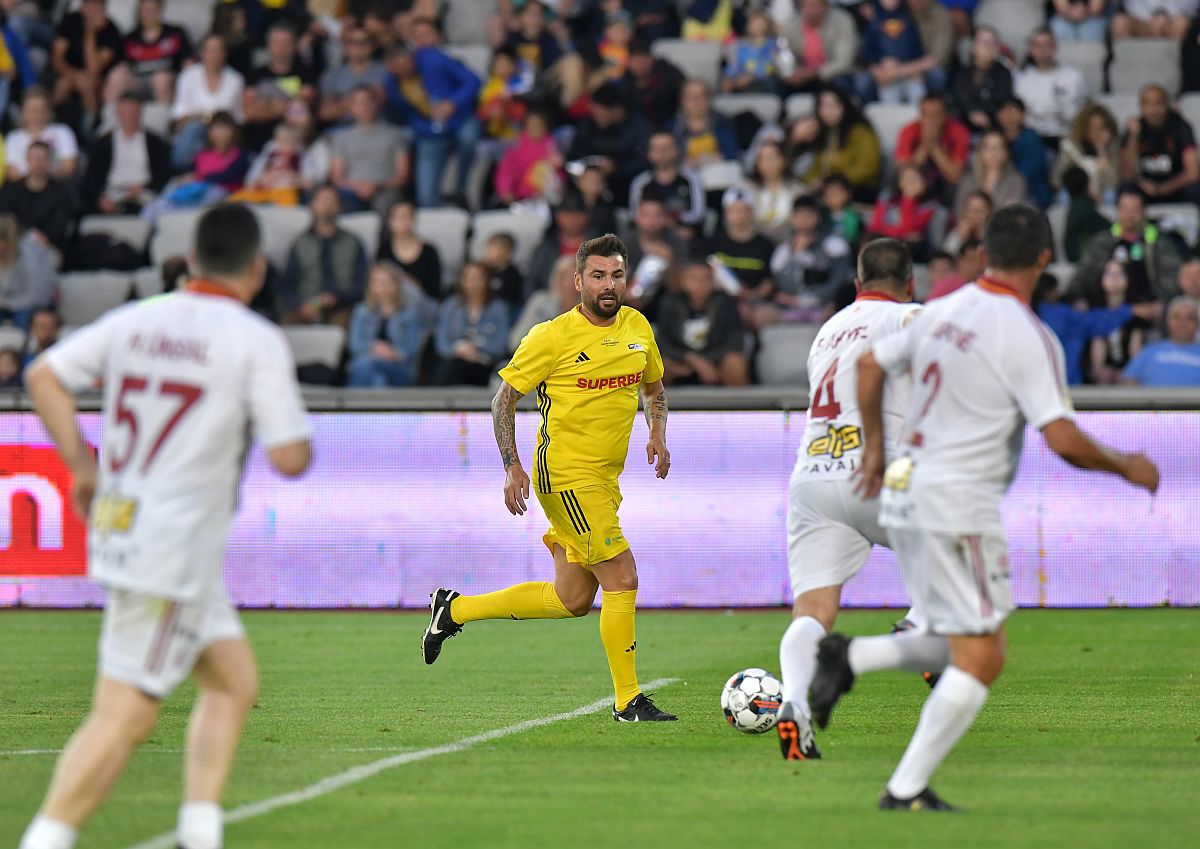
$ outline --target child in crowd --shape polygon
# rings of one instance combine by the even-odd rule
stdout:
[[[14,348],[5,348],[0,351],[0,388],[7,389],[13,388],[18,390],[22,385],[22,359],[20,351]]]
[[[885,192],[876,202],[869,228],[870,235],[888,237],[904,241],[909,247],[915,261],[920,262],[928,258],[930,247],[927,231],[936,211],[936,205],[926,199],[926,182],[921,170],[914,165],[907,164],[900,166],[897,176],[895,189]]]
[[[251,167],[246,179],[246,187],[230,196],[229,200],[250,203],[274,204],[284,206],[296,206],[300,200],[300,190],[306,186],[302,173],[302,156],[300,132],[294,127],[284,122],[275,127],[272,141],[266,145]]]
[[[228,112],[218,112],[212,118],[207,129],[205,146],[195,158],[192,172],[178,178],[166,187],[163,195],[143,209],[141,216],[153,223],[164,213],[214,204],[241,188],[249,167],[247,152],[240,146],[238,127],[233,117]]]
[[[831,232],[842,237],[851,245],[856,245],[862,235],[863,223],[859,214],[852,206],[853,195],[848,181],[840,175],[831,175],[825,182],[822,191],[822,201],[827,211],[831,227]]]
[[[1119,326],[1112,327],[1106,335],[1097,335],[1090,340],[1089,347],[1090,368],[1088,377],[1091,383],[1111,385],[1120,383],[1123,371],[1130,361],[1140,352],[1144,345],[1146,330],[1152,325],[1137,316],[1131,316]],[[1111,259],[1104,267],[1101,280],[1103,303],[1093,305],[1118,314],[1127,304],[1129,283],[1125,265]]]
[[[623,78],[628,68],[630,49],[634,33],[634,22],[629,12],[619,8],[606,16],[603,34],[596,48],[596,55],[591,63],[594,69],[589,76],[589,89],[593,91],[608,82],[618,82]]]
[[[481,263],[490,275],[490,284],[492,295],[508,304],[514,315],[520,308],[524,295],[524,281],[522,276],[513,264],[515,241],[511,234],[503,231],[492,235],[487,239]]]
[[[497,198],[501,204],[538,200],[555,203],[561,195],[563,184],[562,170],[564,159],[550,131],[549,119],[543,112],[529,112],[518,141],[506,150],[496,170],[494,185]]]
[[[773,20],[765,9],[757,8],[747,14],[743,35],[730,46],[727,57],[726,72],[720,84],[723,92],[765,92],[774,93],[778,88],[777,70],[775,62],[775,29]]]
[[[1062,185],[1069,196],[1063,242],[1065,258],[1069,262],[1078,262],[1087,243],[1095,233],[1108,231],[1112,223],[1099,212],[1088,175],[1083,169],[1074,166],[1065,170],[1062,175]]]
[[[491,60],[488,79],[480,91],[477,115],[484,124],[485,134],[488,138],[499,140],[511,140],[516,138],[527,111],[527,105],[519,96],[529,90],[531,81],[522,75],[516,56],[509,50],[503,48],[495,51]]]

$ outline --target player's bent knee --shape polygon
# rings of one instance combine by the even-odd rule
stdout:
[[[594,599],[576,599],[570,603],[564,602],[564,605],[572,616],[578,618],[587,616],[593,608]]]

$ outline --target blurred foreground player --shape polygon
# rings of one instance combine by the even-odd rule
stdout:
[[[465,623],[486,619],[559,619],[587,615],[600,588],[603,592],[599,627],[615,690],[614,721],[671,721],[678,718],[659,709],[639,688],[636,672],[635,602],[638,583],[634,557],[620,527],[617,513],[622,497],[618,487],[641,391],[650,435],[645,454],[660,479],[667,476],[671,462],[664,440],[668,409],[662,360],[650,325],[641,313],[624,305],[629,257],[621,240],[611,234],[583,243],[577,251],[575,281],[582,303],[556,319],[536,325],[522,341],[508,366],[499,372],[504,381],[492,404],[496,438],[506,473],[505,504],[513,515],[525,514],[531,483],[519,459],[515,438],[515,407],[522,396],[536,389],[541,422],[535,454],[533,485],[551,526],[543,538],[555,563],[555,581],[523,583],[484,595],[468,596],[440,587],[432,596],[430,624],[422,639],[425,663],[434,663],[446,638],[456,635]]]
[[[794,601],[793,620],[779,644],[783,691],[776,728],[783,757],[789,761],[821,758],[813,737],[807,694],[815,671],[818,643],[832,628],[840,607],[842,586],[861,570],[874,544],[887,545],[886,536],[878,521],[878,505],[856,495],[851,477],[862,457],[862,437],[856,390],[857,361],[874,341],[896,332],[912,321],[921,308],[913,303],[912,257],[905,243],[894,239],[878,239],[866,245],[859,256],[856,300],[822,325],[808,355],[808,373],[814,377],[804,437],[789,486],[788,535],[788,563]],[[895,456],[912,382],[903,376],[888,385],[882,407],[888,424],[887,456]]]
[[[999,507],[1020,459],[1026,423],[1041,431],[1049,448],[1075,467],[1112,472],[1153,493],[1160,479],[1155,465],[1142,454],[1121,454],[1100,446],[1076,427],[1067,390],[1062,345],[1028,307],[1039,277],[1051,259],[1051,232],[1046,216],[1026,205],[1010,205],[994,213],[985,229],[986,271],[981,279],[927,306],[905,330],[876,342],[860,361],[858,390],[865,440],[859,483],[863,496],[874,497],[883,490],[880,520],[897,555],[914,603],[928,619],[930,632],[852,639],[834,633],[822,640],[810,698],[814,720],[824,729],[833,707],[860,673],[906,667],[948,654],[949,661],[924,706],[914,736],[879,800],[881,809],[954,810],[928,786],[933,773],[977,717],[1004,662],[1004,620],[1012,610],[1011,581]],[[886,426],[881,410],[887,378],[911,372],[914,386],[906,419],[906,455],[885,465]]]
[[[199,690],[188,733],[178,834],[180,849],[222,849],[223,831],[220,801],[246,715],[257,694],[257,669],[241,623],[222,585],[222,563],[250,432],[263,445],[274,468],[286,476],[302,475],[310,460],[309,432],[289,346],[282,332],[246,307],[261,287],[266,269],[256,217],[241,205],[220,205],[199,219],[192,265],[198,277],[183,291],[117,308],[55,345],[29,368],[27,384],[34,406],[73,475],[72,498],[76,511],[89,517],[89,572],[108,593],[99,647],[98,678],[90,714],[60,756],[47,796],[20,844],[21,849],[70,849],[83,822],[102,803],[137,746],[153,732],[161,702],[191,673]],[[99,467],[77,430],[73,393],[104,385],[104,425]]]

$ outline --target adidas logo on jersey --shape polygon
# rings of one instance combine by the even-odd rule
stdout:
[[[576,363],[582,363],[591,361],[589,356],[584,352],[580,352],[579,356],[575,360]]]

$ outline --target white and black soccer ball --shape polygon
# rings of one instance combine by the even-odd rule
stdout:
[[[781,700],[782,683],[775,675],[761,668],[749,668],[735,674],[728,679],[721,694],[721,707],[727,722],[734,728],[747,734],[758,734],[769,730],[775,725]]]

